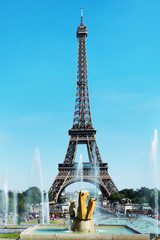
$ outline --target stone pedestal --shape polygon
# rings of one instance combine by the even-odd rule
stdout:
[[[92,219],[87,219],[81,220],[77,218],[75,218],[71,220],[71,230],[75,232],[75,231],[80,232],[93,232],[94,230],[94,220]]]

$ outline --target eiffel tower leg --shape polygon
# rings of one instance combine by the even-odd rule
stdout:
[[[118,191],[118,190],[114,183],[112,179],[109,175],[108,173],[108,179],[102,179],[103,182],[106,187],[110,193]]]
[[[77,138],[75,138],[71,137],[69,142],[67,150],[63,163],[74,163],[76,153],[77,143]]]
[[[118,190],[112,179],[108,173],[108,170],[106,169],[100,169],[100,174],[99,179],[100,189],[103,194],[104,199],[107,199],[109,195],[113,192],[117,192]]]
[[[63,186],[68,176],[68,172],[59,171],[58,175],[57,175],[55,180],[52,185],[49,191],[52,197],[52,200],[56,203],[57,203],[59,195],[61,192],[63,188]]]
[[[66,184],[67,179],[70,174],[70,169],[67,168],[67,170],[64,168],[59,167],[59,172],[55,179],[55,180],[52,185],[49,191],[51,195],[54,202],[57,202],[58,200],[59,195],[63,189]],[[64,161],[63,163],[68,165],[74,163],[76,153],[77,143],[77,138],[75,138],[71,137],[68,146],[67,151],[65,156]]]
[[[95,156],[96,158],[96,162],[101,163],[102,163],[102,160],[99,150],[95,137],[94,138],[93,140],[87,140],[87,146],[90,163],[91,162],[93,163],[95,160]]]
[[[60,188],[64,181],[63,179],[59,179],[59,173],[56,177],[56,178],[53,183],[49,190],[50,193],[53,201],[56,203],[57,201],[58,195],[60,194],[58,194],[60,190]]]
[[[90,142],[92,142],[88,140],[88,137],[87,139],[87,145],[88,155],[90,163],[93,163],[93,159],[91,146]]]

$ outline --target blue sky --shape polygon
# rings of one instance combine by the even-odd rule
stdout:
[[[88,74],[91,110],[93,125],[97,130],[96,139],[104,162],[108,162],[110,174],[119,189],[127,187],[138,188],[142,186],[153,187],[152,164],[150,160],[151,141],[156,127],[160,131],[160,33],[159,29],[160,17],[160,1],[136,0],[120,0],[83,1],[29,0],[25,1],[17,0],[1,0],[0,5],[0,119],[0,189],[3,185],[6,169],[8,165],[9,189],[25,189],[29,186],[31,167],[35,149],[39,146],[43,171],[44,188],[48,189],[54,180],[58,171],[58,164],[63,162],[69,139],[68,131],[72,126],[75,96],[78,46],[76,35],[76,30],[80,20],[80,8],[84,7],[84,22],[88,27],[87,48]],[[84,161],[86,157],[84,148],[79,148],[77,158],[82,151]]]

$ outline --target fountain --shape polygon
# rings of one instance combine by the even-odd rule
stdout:
[[[92,152],[93,161],[94,165],[94,175],[96,180],[98,181],[99,175],[99,162],[97,161],[96,148],[95,143],[94,141]],[[98,184],[95,182],[95,197],[98,198],[98,194],[99,188]]]
[[[7,166],[6,173],[6,178],[4,184],[4,196],[5,202],[4,200],[5,204],[5,214],[4,221],[5,229],[7,227],[8,217],[8,168]]]
[[[92,218],[93,213],[96,201],[96,199],[90,198],[88,202],[87,208],[85,202],[90,193],[86,190],[79,190],[79,198],[77,212],[77,217],[76,214],[76,201],[72,200],[70,203],[69,214],[70,212],[70,221],[71,227],[62,225],[57,226],[53,225],[39,225],[29,228],[23,232],[22,232],[20,236],[21,240],[47,240],[51,239],[62,240],[82,240],[86,239],[88,240],[95,239],[104,240],[102,239],[115,240],[150,240],[150,234],[143,234],[139,231],[129,226],[125,225],[118,225],[116,222],[116,225],[100,225],[94,229],[94,221]]]
[[[34,154],[34,161],[39,171],[41,187],[42,211],[42,225],[31,227],[23,232],[21,235],[22,240],[32,239],[36,240],[43,239],[103,239],[112,239],[117,240],[119,239],[134,240],[138,239],[149,240],[149,234],[143,234],[138,230],[134,229],[134,224],[131,226],[126,222],[120,224],[121,219],[119,217],[118,221],[116,218],[110,223],[106,225],[104,220],[102,223],[103,224],[95,225],[95,218],[93,221],[92,217],[94,208],[95,207],[96,199],[90,198],[87,207],[85,202],[89,196],[89,192],[83,189],[83,181],[82,174],[83,168],[82,157],[82,153],[80,156],[78,165],[77,178],[81,180],[82,188],[79,192],[78,206],[77,211],[77,217],[76,214],[76,201],[74,200],[71,201],[70,211],[70,227],[67,225],[62,225],[56,226],[50,224],[49,215],[49,209],[48,192],[43,192],[43,185],[42,172],[39,149],[37,148]],[[6,176],[6,180],[4,185],[5,201],[5,226],[7,225],[8,205],[8,182]],[[157,150],[158,136],[155,130],[155,136],[152,145],[152,149],[155,149],[152,153],[154,160],[157,155]],[[95,169],[94,175],[97,180],[99,176],[99,166],[97,165],[95,149],[93,149],[93,158]],[[16,204],[17,194],[18,193],[14,192],[14,219],[16,224]],[[95,181],[95,196],[97,196],[97,185]]]
[[[32,166],[31,172],[33,177],[33,171],[35,167],[37,171],[38,169],[38,174],[40,179],[40,183],[41,199],[41,223],[44,224],[45,222],[45,211],[44,196],[43,184],[42,169],[40,156],[40,152],[38,146],[35,150],[34,155]]]
[[[16,226],[17,222],[17,216],[18,218],[17,209],[17,193],[15,190],[13,193],[13,224],[15,224]]]
[[[50,224],[49,211],[49,203],[48,192],[45,192],[44,199],[44,214],[45,218],[44,216],[44,221],[46,224]]]
[[[155,203],[155,211],[156,227],[156,235],[158,238],[158,165],[157,167],[158,159],[158,132],[156,128],[154,132],[154,137],[152,143],[151,156],[152,162],[153,160],[154,172],[154,183],[155,189],[154,187]]]
[[[82,158],[82,154],[80,154],[78,165],[77,170],[77,179],[81,178],[80,179],[81,185],[81,189],[83,189],[83,165]]]
[[[95,184],[94,182],[95,186],[95,191],[94,198],[98,200],[99,198],[99,183],[98,185],[99,179],[99,162],[97,161],[96,148],[95,142],[94,142],[92,150],[92,155],[94,166],[94,172]],[[99,208],[97,207],[96,206],[95,211],[94,215],[96,216],[96,218],[100,215]]]
[[[93,213],[96,200],[96,199],[91,198],[90,197],[87,208],[85,202],[88,196],[89,196],[89,192],[85,190],[81,190],[80,192],[79,190],[79,198],[77,212],[77,217],[75,217],[75,211],[76,207],[75,204],[75,200],[72,200],[71,203],[69,211],[70,212],[71,224],[71,230],[75,232],[75,231],[82,232],[93,232],[94,230],[94,220],[92,219],[92,215]]]

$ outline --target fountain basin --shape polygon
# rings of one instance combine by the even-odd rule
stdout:
[[[104,224],[107,225],[127,225],[127,226],[135,229],[141,232],[151,234],[155,234],[157,232],[156,227],[156,221],[153,219],[149,217],[143,217],[134,219],[122,218],[102,218],[98,220],[98,224],[100,225]],[[160,223],[159,221],[158,232],[160,235]]]
[[[63,225],[62,226],[48,225],[38,225],[29,228],[22,232],[20,236],[21,240],[55,240],[53,239],[60,240],[75,240],[77,239],[82,240],[86,239],[88,240],[93,239],[104,240],[102,239],[109,240],[150,240],[150,235],[148,234],[141,234],[141,233],[130,228],[128,226],[116,225],[108,226],[110,225],[101,225],[97,228],[99,229],[93,233],[82,233],[69,231],[68,228]]]

